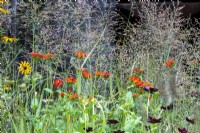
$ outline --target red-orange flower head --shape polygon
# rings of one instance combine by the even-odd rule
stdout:
[[[43,55],[39,53],[35,53],[33,52],[29,54],[31,55],[30,56],[36,59],[40,59],[44,56]]]
[[[84,72],[83,70],[82,75],[85,79],[87,79],[91,77],[91,74],[89,72],[85,71]]]
[[[46,54],[41,57],[44,59],[50,59],[54,57],[54,54]]]
[[[102,74],[102,72],[100,71],[96,71],[95,74],[96,77],[100,78]]]
[[[67,83],[70,84],[75,84],[77,82],[76,78],[72,77],[67,77],[66,80]]]
[[[170,68],[174,66],[175,61],[171,59],[171,60],[166,61],[164,64],[167,68]]]
[[[86,56],[86,53],[79,51],[80,52],[76,52],[74,53],[75,57],[84,58],[86,58],[87,54]]]
[[[143,86],[143,81],[137,76],[133,76],[128,79],[133,82],[135,85],[135,86],[139,87]]]
[[[61,79],[56,79],[55,81],[54,79],[53,85],[57,88],[63,85],[63,80]]]
[[[70,99],[74,99],[78,98],[78,94],[73,94],[69,96]]]
[[[144,71],[141,69],[135,69],[132,71],[136,74],[142,74]]]
[[[103,72],[102,75],[103,78],[108,78],[110,75],[110,73],[108,72]]]

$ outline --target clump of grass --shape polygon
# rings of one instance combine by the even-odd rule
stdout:
[[[20,25],[16,27],[19,32],[9,37],[13,39],[2,39],[11,29],[3,28],[0,34],[1,39],[0,46],[4,49],[0,51],[3,63],[0,64],[0,87],[1,97],[0,102],[1,116],[1,120],[0,124],[2,132],[18,132],[22,133],[37,132],[97,132],[157,132],[175,132],[181,129],[186,129],[192,131],[198,130],[195,126],[186,122],[185,116],[198,115],[198,102],[193,106],[197,99],[189,98],[185,98],[187,95],[176,97],[176,93],[188,92],[186,87],[182,90],[177,90],[177,84],[189,85],[191,81],[185,71],[182,63],[183,59],[190,60],[194,55],[187,54],[186,48],[191,30],[181,30],[182,18],[178,17],[180,8],[176,7],[170,8],[159,7],[155,4],[149,3],[142,5],[140,15],[145,16],[139,25],[134,25],[130,23],[125,23],[125,37],[117,40],[124,45],[114,47],[110,46],[110,42],[114,39],[116,22],[110,16],[123,20],[114,11],[110,11],[107,7],[100,8],[99,3],[76,3],[69,1],[47,2],[43,5],[32,2],[28,3],[20,1],[18,6],[16,22]],[[22,38],[23,32],[26,32],[24,40]],[[196,47],[190,49],[197,53]],[[3,16],[0,22],[6,21]],[[19,55],[23,55],[21,59],[17,59]],[[174,15],[169,14],[169,11],[173,11]],[[32,46],[28,50],[26,45]],[[165,62],[169,59],[174,59],[166,63]],[[25,10],[29,6],[31,10]],[[156,11],[157,7],[161,12]],[[162,102],[162,98],[167,99]],[[199,122],[198,118],[194,119]],[[12,16],[6,16],[12,18]]]

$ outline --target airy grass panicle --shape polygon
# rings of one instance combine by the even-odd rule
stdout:
[[[199,112],[198,91],[194,74],[198,67],[198,41],[200,37],[197,33],[200,30],[193,27],[190,29],[182,28],[184,19],[179,16],[181,7],[176,6],[167,8],[163,5],[159,8],[156,2],[142,2],[141,9],[139,13],[141,21],[134,24],[124,18],[115,10],[110,10],[109,4],[103,2],[95,1],[91,4],[86,1],[60,1],[54,2],[44,1],[17,1],[17,10],[11,10],[13,5],[5,0],[0,0],[1,7],[0,10],[0,48],[1,46],[0,54],[1,58],[0,67],[0,117],[1,115],[0,128],[1,132],[26,133],[52,132],[81,133],[90,132],[107,133],[122,133],[126,132],[133,133],[137,132],[139,133],[150,132],[154,133],[175,132],[193,132],[195,133],[199,131]],[[3,12],[4,3],[10,12],[11,11],[9,15]],[[133,6],[138,4],[131,0]],[[191,43],[191,36],[194,37]],[[105,3],[100,6],[101,2]],[[114,41],[115,45],[111,45]]]

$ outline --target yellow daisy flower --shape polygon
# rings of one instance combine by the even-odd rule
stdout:
[[[15,42],[18,40],[16,38],[12,38],[7,36],[4,36],[1,38],[2,42],[6,43],[7,42],[12,42],[10,43]]]
[[[11,88],[7,85],[4,85],[3,87],[4,91],[9,91],[10,89]]]
[[[1,4],[8,3],[6,0],[0,0],[0,2]]]
[[[31,67],[29,63],[25,61],[21,61],[19,64],[19,65],[18,69],[20,73],[24,75],[29,74],[30,74],[31,70]]]
[[[0,11],[4,14],[8,14],[8,10],[5,9],[0,7]]]

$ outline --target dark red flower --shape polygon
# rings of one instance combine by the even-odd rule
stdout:
[[[92,132],[93,130],[93,128],[92,127],[87,127],[89,128],[84,129],[86,128],[82,128],[87,131],[85,132]]]
[[[125,131],[117,130],[117,131],[112,132],[114,133],[125,133]]]
[[[193,118],[194,119],[186,117],[186,121],[192,124],[195,124],[195,119]]]
[[[157,92],[159,90],[156,88],[152,88],[148,86],[144,86],[142,87],[141,87],[144,91],[152,93]]]
[[[113,119],[109,120],[106,122],[109,124],[115,124],[119,123],[117,120]]]
[[[161,106],[161,109],[166,110],[174,109],[173,108],[173,103],[169,104],[171,105],[163,106]]]
[[[108,72],[102,72],[102,77],[104,78],[108,78],[110,75],[110,73]]]
[[[158,119],[151,116],[148,116],[147,122],[155,124],[153,123],[160,123],[161,122],[161,118]]]
[[[189,131],[185,128],[178,128],[178,131],[181,133],[189,133]]]

